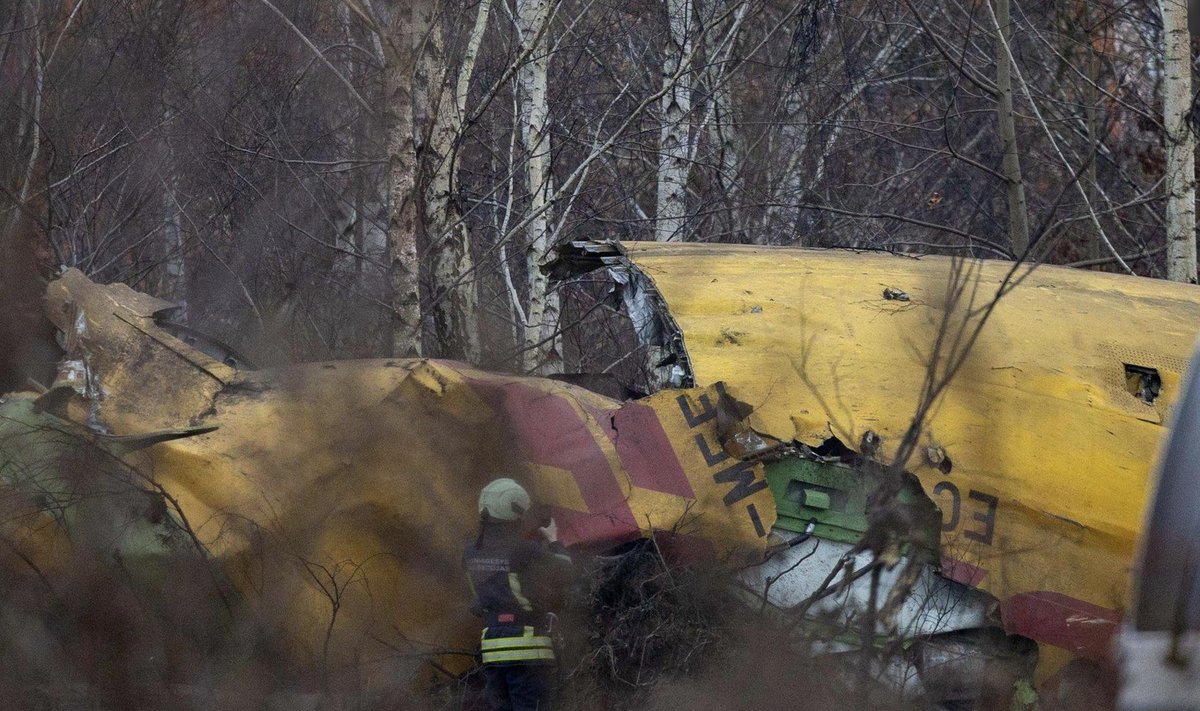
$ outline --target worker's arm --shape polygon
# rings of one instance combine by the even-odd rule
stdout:
[[[556,523],[551,518],[546,525],[537,529],[542,540],[538,541],[529,540],[524,543],[520,562],[517,566],[526,585],[529,597],[534,600],[535,606],[542,611],[552,611],[560,608],[567,588],[576,574],[573,560],[563,545],[558,540]]]
[[[555,564],[568,565],[573,565],[573,561],[566,549],[558,540],[557,525],[556,521],[551,517],[547,525],[538,529],[546,543],[546,551]]]

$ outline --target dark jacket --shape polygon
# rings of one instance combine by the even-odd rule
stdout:
[[[474,598],[471,613],[483,618],[485,627],[500,625],[542,625],[545,613],[557,607],[571,571],[572,561],[562,544],[527,540],[522,537],[516,523],[484,521],[475,542],[467,546],[462,560]]]

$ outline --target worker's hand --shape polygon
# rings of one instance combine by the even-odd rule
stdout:
[[[552,543],[557,542],[557,525],[554,519],[550,518],[549,523],[545,526],[537,529],[548,543]]]

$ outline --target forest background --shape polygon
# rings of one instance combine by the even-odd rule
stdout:
[[[77,267],[98,282],[124,282],[182,305],[174,320],[230,343],[260,365],[338,358],[418,355],[459,359],[497,369],[546,375],[573,361],[599,373],[614,363],[586,362],[588,334],[570,337],[580,316],[562,308],[561,290],[539,268],[560,244],[576,240],[664,240],[831,247],[1034,261],[1195,282],[1196,268],[1192,55],[1184,6],[1172,0],[1065,2],[1002,0],[342,0],[11,0],[0,9],[0,273],[3,295],[1,391],[54,366],[39,306],[44,282],[62,266]]]

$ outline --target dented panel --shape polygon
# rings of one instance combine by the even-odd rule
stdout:
[[[312,662],[328,652],[330,664],[403,649],[424,653],[450,649],[443,666],[462,670],[478,642],[478,623],[467,611],[470,596],[459,566],[462,549],[477,529],[477,492],[493,477],[512,476],[558,519],[560,540],[579,549],[601,550],[661,531],[673,544],[696,547],[723,557],[761,559],[776,514],[761,462],[731,454],[724,445],[748,431],[720,385],[672,391],[625,404],[558,381],[491,374],[442,360],[384,360],[310,364],[274,370],[240,370],[210,357],[156,325],[155,317],[170,307],[121,285],[99,286],[73,271],[51,285],[48,310],[67,337],[68,363],[103,392],[61,383],[36,402],[74,420],[76,437],[102,438],[109,450],[167,495],[196,543],[215,561],[242,603],[287,632],[290,651],[297,660]],[[28,536],[20,555],[52,574],[63,537]]]
[[[907,464],[942,511],[946,574],[991,591],[1004,601],[1011,630],[1078,652],[1104,656],[1113,621],[1127,606],[1129,565],[1142,518],[1151,463],[1200,321],[1200,289],[1192,285],[1041,266],[1002,299],[962,367],[926,421],[917,455]],[[681,332],[691,376],[698,385],[726,382],[731,394],[754,408],[750,421],[757,432],[815,447],[833,437],[851,445],[878,434],[880,459],[889,460],[914,415],[956,272],[975,308],[986,305],[1013,264],[840,251],[722,245],[635,243],[597,245],[580,243],[565,251],[556,268],[560,275],[586,268],[600,254],[609,265],[621,261],[649,278]],[[1133,382],[1129,372],[1156,376]]]

